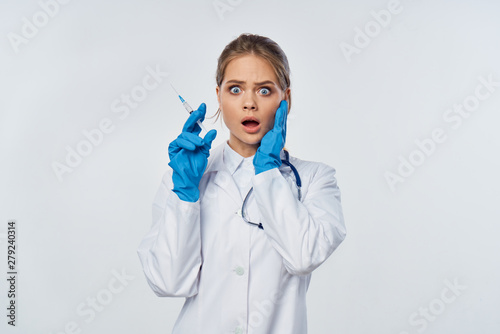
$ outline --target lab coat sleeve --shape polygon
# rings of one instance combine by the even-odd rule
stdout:
[[[310,273],[328,258],[344,239],[346,232],[341,205],[340,191],[335,178],[335,169],[323,164],[318,164],[318,168],[311,174],[308,187],[302,202],[298,200],[291,190],[289,185],[277,168],[272,169],[254,176],[253,183],[256,202],[259,207],[264,230],[273,246],[282,257],[284,265],[289,273],[296,275],[305,275]]]
[[[137,251],[148,283],[157,296],[189,297],[197,294],[199,274],[202,262],[201,251],[200,224],[200,205],[199,200],[193,203],[180,200],[172,190],[171,169],[164,176],[153,203],[153,223],[150,230],[143,239]]]

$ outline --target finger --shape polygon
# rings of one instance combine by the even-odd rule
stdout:
[[[205,145],[201,148],[201,152],[207,156],[208,157],[209,156],[209,152],[211,148],[212,143],[216,136],[217,132],[215,129],[212,129],[206,134],[203,140],[204,144]]]
[[[202,103],[199,108],[191,113],[183,128],[183,132],[187,132],[196,134],[196,135],[200,133],[201,129],[197,122],[199,119],[201,122],[204,120],[206,112],[206,107],[205,103]]]
[[[170,142],[168,149],[168,154],[171,161],[175,155],[182,149],[176,145],[175,141],[171,143]]]
[[[283,132],[283,140],[285,141],[286,134],[287,130],[287,125],[288,113],[289,109],[288,102],[285,100],[283,100],[281,104],[282,106],[283,104],[284,115]]]
[[[195,134],[187,132],[183,132],[177,139],[177,145],[180,147],[190,150],[195,150],[197,146],[198,147],[202,147],[204,143],[202,138]]]
[[[196,149],[196,145],[188,141],[181,138],[179,139],[177,139],[175,144],[178,148],[179,152],[181,149],[185,149],[191,151],[192,151]]]
[[[215,129],[212,129],[206,134],[203,140],[204,143],[210,148],[214,139],[216,138],[217,132]]]
[[[186,132],[182,132],[169,146],[169,152],[173,154],[174,154],[181,150],[181,149],[185,149],[191,151],[195,150],[197,146],[198,147],[203,145],[203,142],[201,138],[197,135],[190,133]]]
[[[282,100],[279,107],[278,108],[275,115],[275,128],[286,132],[286,125],[287,117],[288,105],[286,101]]]

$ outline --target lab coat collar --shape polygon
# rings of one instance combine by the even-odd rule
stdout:
[[[223,159],[224,155],[224,150],[228,144],[222,143],[213,149],[208,160],[207,167],[205,172],[206,174],[214,172],[215,174],[214,179],[214,184],[222,189],[237,205],[241,205],[243,199],[233,178],[231,172],[225,164]],[[284,164],[282,164],[279,169],[281,173],[285,178],[289,178],[292,172],[290,168]],[[285,155],[282,149],[280,156],[281,159],[285,159]]]
[[[249,167],[253,168],[253,156],[245,158],[235,151],[229,146],[227,141],[224,146],[223,157],[224,163],[232,176],[241,165],[243,169],[244,168],[249,168]]]
[[[235,171],[238,165],[235,166],[234,170],[230,171],[224,163],[223,157],[224,155],[224,150],[227,143],[225,142],[220,144],[216,147],[212,149],[207,165],[205,173],[214,172],[225,171],[231,174]],[[282,164],[280,168],[280,172],[285,173],[289,173],[290,169],[286,165]],[[280,153],[280,158],[284,160],[285,156],[283,149]]]
[[[224,164],[223,159],[224,147],[225,143],[219,145],[211,150],[207,165],[205,172],[206,173],[222,171],[227,171],[229,172]]]
[[[215,172],[214,180],[213,178],[215,184],[228,194],[229,198],[231,198],[236,204],[240,205],[242,201],[241,196],[236,184],[223,160],[224,153],[225,143],[219,145],[211,151],[210,157],[209,157],[205,174]]]

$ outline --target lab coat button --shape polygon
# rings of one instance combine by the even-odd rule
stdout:
[[[242,334],[243,333],[243,329],[240,327],[236,327],[235,332],[235,334]]]
[[[235,271],[237,275],[242,276],[244,273],[245,272],[243,267],[239,266],[237,267],[236,267],[234,271]]]

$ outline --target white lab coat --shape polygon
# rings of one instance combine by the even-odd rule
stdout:
[[[173,332],[183,334],[257,333],[302,334],[307,333],[306,295],[312,271],[325,261],[344,239],[346,234],[340,199],[340,192],[336,182],[334,169],[322,163],[303,161],[290,156],[290,161],[297,169],[302,181],[302,201],[298,200],[295,178],[290,168],[283,164],[279,169],[274,169],[252,176],[253,193],[246,205],[247,216],[251,221],[262,222],[264,230],[244,222],[239,214],[243,200],[235,183],[223,162],[224,143],[212,150],[207,167],[199,186],[201,198],[195,203],[181,201],[173,191],[171,168],[165,174],[153,204],[153,225],[139,246],[138,252],[146,278],[153,291],[159,296],[175,296],[186,297],[185,303],[175,324]]]

